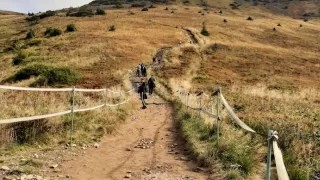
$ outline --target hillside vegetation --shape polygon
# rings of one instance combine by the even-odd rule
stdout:
[[[19,86],[31,86],[43,76],[33,74],[20,81],[7,81],[18,73],[31,67],[50,67],[49,70],[57,69],[72,75],[77,73],[76,80],[66,83],[40,83],[35,85],[43,87],[48,85],[58,87],[73,86],[91,88],[101,88],[113,86],[123,83],[128,71],[140,63],[150,64],[157,49],[164,47],[173,47],[164,54],[164,68],[154,72],[171,91],[173,95],[181,86],[189,92],[195,93],[202,89],[210,94],[218,87],[222,87],[223,93],[233,106],[240,118],[259,133],[266,135],[269,128],[279,131],[279,143],[283,152],[290,179],[309,179],[316,176],[320,163],[320,129],[320,61],[319,57],[320,37],[320,19],[312,18],[305,21],[274,13],[265,7],[245,3],[229,6],[234,1],[189,1],[191,2],[166,5],[155,4],[155,7],[143,12],[141,7],[126,9],[105,8],[106,15],[93,15],[89,17],[74,17],[66,16],[67,12],[59,12],[55,15],[31,22],[26,21],[27,16],[19,15],[0,15],[0,22],[0,45],[0,81],[4,84]],[[212,144],[216,140],[208,141],[201,136],[208,132],[208,128],[196,125],[193,113],[186,115],[193,121],[181,123],[184,129],[190,129],[184,133],[195,145],[194,150],[204,157],[210,157],[212,165],[219,161],[219,168],[228,172],[228,179],[259,179],[264,177],[265,150],[266,137],[251,135],[239,130],[224,113],[222,117],[222,150],[218,152]],[[7,102],[0,119],[21,115],[35,115],[40,110],[45,114],[53,109],[42,109],[29,98],[25,99],[20,94],[2,93],[0,98]],[[50,95],[50,104],[70,98],[66,95]],[[99,99],[95,95],[81,96],[84,101],[79,101],[79,105],[94,104],[88,98]],[[93,131],[109,122],[99,121],[96,127],[86,127],[84,121],[80,121],[80,125]],[[119,113],[121,117],[128,114],[130,108],[113,113],[112,123]],[[18,103],[29,102],[31,108],[21,109],[16,107]],[[177,104],[176,108],[180,113],[176,118],[182,120],[186,114]],[[68,24],[74,24],[76,31],[66,32]],[[35,34],[33,38],[25,39],[31,28]],[[78,136],[87,140],[91,137],[79,131]],[[233,152],[248,159],[229,156]],[[107,116],[107,112],[99,113],[100,120]],[[63,106],[55,107],[60,110],[70,102],[64,101]],[[201,35],[204,25],[208,36]],[[19,64],[12,63],[16,59],[23,59]],[[194,5],[205,2],[206,7]],[[88,119],[93,114],[83,115]],[[60,33],[49,34],[55,30]],[[196,127],[201,129],[196,132]]]

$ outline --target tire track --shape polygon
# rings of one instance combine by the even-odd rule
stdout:
[[[167,110],[167,106],[166,108],[165,121],[163,122],[161,126],[157,128],[154,136],[153,140],[155,144],[158,142],[159,135],[159,131],[165,126],[170,118],[170,112]],[[155,167],[156,163],[156,156],[157,154],[156,149],[157,151],[156,144],[153,149],[152,155],[153,153],[152,160],[152,167]]]
[[[113,174],[118,170],[122,168],[132,157],[134,153],[134,151],[130,151],[130,153],[128,157],[121,163],[116,167],[115,168],[108,172],[107,176],[108,176],[113,179],[117,179],[113,177]],[[142,136],[143,130],[143,129],[142,127],[139,131],[139,136],[138,138],[134,143],[130,144],[130,147],[132,147],[136,144],[139,143],[140,140]]]

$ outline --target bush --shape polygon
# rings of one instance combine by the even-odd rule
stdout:
[[[92,10],[88,10],[88,9],[83,8],[81,9],[77,12],[73,13],[70,13],[69,16],[76,17],[90,17],[94,16],[94,12],[93,14]]]
[[[44,40],[43,38],[34,38],[30,40],[29,40],[27,44],[30,46],[36,46],[41,44]]]
[[[28,16],[34,16],[34,13],[28,13]]]
[[[223,12],[222,13],[221,9],[219,13],[222,14]]]
[[[150,8],[156,8],[153,4],[148,7]]]
[[[76,83],[80,78],[80,74],[77,73],[68,68],[58,68],[41,64],[35,64],[28,66],[18,71],[15,75],[8,79],[9,83],[11,81],[15,82],[25,80],[31,78],[32,76],[39,77],[39,79],[43,79],[40,81],[47,81],[48,86],[49,85],[55,85],[72,84]],[[33,85],[35,85],[34,82]]]
[[[118,9],[123,8],[123,4],[121,2],[117,2],[114,7],[114,8]]]
[[[75,25],[74,24],[71,24],[67,25],[66,33],[67,32],[73,32],[77,31],[77,29]]]
[[[148,11],[150,9],[146,8],[144,8],[140,11]]]
[[[4,50],[6,51],[18,51],[26,47],[25,42],[21,40],[15,40],[12,45],[11,45]]]
[[[165,9],[167,12],[169,10],[167,6]]]
[[[46,11],[46,12],[39,15],[40,19],[43,19],[49,17],[57,15],[56,14],[56,12],[54,11]]]
[[[253,18],[249,16],[247,19],[248,20],[253,21]]]
[[[49,27],[50,28],[47,28],[44,34],[47,36],[51,37],[58,36],[62,34],[62,31],[61,30],[57,28],[53,28]]]
[[[223,22],[226,23],[228,22],[225,18]]]
[[[174,13],[173,9],[171,12],[172,13]]]
[[[280,22],[277,26],[281,27],[281,26]]]
[[[41,19],[40,18],[39,16],[30,16],[32,17],[27,17],[26,20],[30,22],[35,22]]]
[[[35,37],[35,31],[32,29],[31,28],[27,34],[26,39],[30,39]]]
[[[33,13],[31,14],[29,13],[28,15],[30,16],[25,19],[30,22],[38,21],[38,20],[53,16],[57,15],[56,14],[56,12],[54,11],[48,11],[39,15],[34,15]]]
[[[113,26],[110,26],[109,31],[115,31],[116,30],[115,25],[111,25]]]
[[[210,33],[207,31],[205,23],[203,23],[203,25],[202,29],[201,34],[205,36],[210,36]]]
[[[99,9],[96,10],[96,15],[105,15],[106,13],[104,10],[99,8]]]

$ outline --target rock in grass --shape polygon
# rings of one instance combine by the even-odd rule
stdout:
[[[1,170],[6,171],[10,171],[10,168],[7,166],[3,166],[2,165]]]

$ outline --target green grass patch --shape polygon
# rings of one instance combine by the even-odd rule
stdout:
[[[14,75],[7,80],[9,82],[16,82],[28,79],[32,77],[32,76],[37,77],[38,77],[44,81],[45,81],[47,85],[53,86],[60,85],[70,85],[76,83],[80,78],[80,74],[75,72],[68,68],[59,68],[45,65],[41,64],[32,64],[20,70]],[[32,86],[38,86],[40,82],[37,81],[32,84]]]

